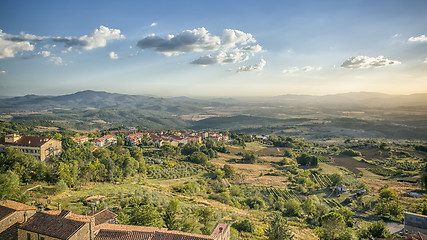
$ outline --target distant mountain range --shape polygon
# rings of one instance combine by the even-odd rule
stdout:
[[[28,95],[20,97],[5,98],[0,101],[0,112],[5,113],[28,111],[43,111],[57,109],[84,110],[85,109],[130,109],[151,110],[167,112],[178,114],[183,114],[198,111],[200,107],[212,104],[212,102],[207,103],[205,100],[193,99],[186,97],[175,97],[169,98],[153,97],[141,95],[132,95],[113,93],[98,91],[87,90],[71,94],[56,96],[50,96]],[[213,101],[219,104],[223,104],[219,99]]]
[[[401,139],[427,139],[427,94],[394,95],[366,92],[348,93],[322,96],[300,95],[287,95],[268,97],[234,98],[209,98],[200,99],[184,97],[175,97],[167,98],[139,95],[131,95],[87,90],[71,94],[56,96],[48,96],[28,95],[20,97],[4,98],[0,100],[0,121],[31,121],[42,122],[65,129],[100,129],[115,126],[138,126],[144,128],[169,129],[182,128],[241,131],[253,134],[281,134],[314,139],[336,137],[383,137]]]
[[[138,95],[131,95],[98,91],[87,90],[71,94],[56,96],[50,96],[28,95],[19,97],[5,98],[1,99],[0,104],[0,113],[8,113],[30,111],[43,111],[56,109],[73,110],[98,109],[130,109],[151,110],[171,113],[172,114],[186,114],[200,111],[204,107],[232,106],[233,105],[239,106],[248,104],[263,105],[305,105],[316,106],[320,105],[327,106],[358,106],[381,107],[414,106],[422,106],[427,105],[427,93],[414,94],[410,95],[392,95],[370,92],[357,92],[322,96],[302,95],[285,95],[270,97],[236,98],[223,98],[199,99],[184,97],[175,97],[167,98]]]

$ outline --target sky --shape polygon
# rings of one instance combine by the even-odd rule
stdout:
[[[109,92],[163,96],[215,97],[250,96],[274,96],[288,94],[302,94],[321,95],[351,92],[378,92],[392,94],[427,93],[427,0],[362,0],[344,1],[340,0],[264,1],[241,0],[227,1],[142,1],[57,1],[47,0],[39,1],[1,0],[0,5],[0,96],[20,96],[29,94],[48,95],[61,95],[89,89]]]

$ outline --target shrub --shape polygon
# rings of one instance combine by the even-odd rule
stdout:
[[[232,224],[232,227],[239,231],[249,232],[250,233],[254,233],[256,229],[256,227],[255,223],[248,219],[244,219],[246,220],[239,221]]]

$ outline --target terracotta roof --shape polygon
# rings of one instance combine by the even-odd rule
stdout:
[[[100,230],[95,237],[95,240],[150,240],[154,234],[153,232],[137,232],[129,231],[131,232],[125,231],[105,230]]]
[[[18,240],[18,227],[21,223],[20,222],[16,222],[16,223],[12,225],[8,228],[2,232],[0,234],[0,239],[5,240]]]
[[[93,216],[88,216],[75,214],[73,213],[69,210],[63,209],[65,210],[52,210],[44,211],[44,213],[51,215],[55,215],[59,216],[64,217],[67,219],[84,222],[90,222],[91,218],[93,218]]]
[[[169,231],[165,232],[156,232],[150,240],[212,240],[216,239],[215,237],[211,236],[202,235],[189,233],[177,231]]]
[[[43,212],[39,212],[34,215],[26,222],[22,224],[18,228],[25,230],[38,233],[49,236],[61,239],[67,239],[73,235],[77,231],[88,222],[78,221],[74,220],[67,217],[62,217],[58,215],[52,214],[54,212],[50,211],[50,213]]]
[[[5,137],[0,138],[0,144],[8,145],[25,146],[35,147],[39,147],[43,145],[50,140],[52,138],[33,136],[21,136],[20,139],[12,143],[6,143],[5,141]]]
[[[2,206],[18,211],[33,210],[37,210],[37,208],[32,206],[27,205],[25,204],[10,200],[2,200],[4,201],[0,201],[0,206]]]
[[[95,226],[95,231],[102,230],[107,230],[126,231],[133,231],[148,232],[163,231],[167,231],[167,228],[152,227],[140,226],[132,225],[112,224],[111,224],[106,223],[102,224]]]
[[[98,224],[106,223],[110,220],[115,219],[118,215],[112,212],[107,209],[104,209],[92,215],[93,216],[95,217],[95,225],[100,225]]]
[[[165,228],[148,227],[140,226],[127,225],[111,224],[101,224],[95,227],[95,231],[97,234],[94,240],[135,240],[199,240],[215,240],[217,237],[189,233],[177,231],[169,231]]]

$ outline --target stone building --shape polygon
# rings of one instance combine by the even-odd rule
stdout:
[[[5,148],[11,148],[18,149],[25,153],[35,156],[38,160],[43,161],[48,160],[51,156],[59,155],[62,151],[62,145],[61,141],[52,138],[35,136],[22,136],[15,134],[9,134],[4,137],[0,138],[0,152],[5,152]]]
[[[149,240],[230,240],[230,226],[227,224],[218,224],[211,235],[205,235],[188,233],[179,231],[173,231],[166,228],[151,227],[127,225],[115,224],[117,215],[105,209],[89,216],[85,216],[71,213],[69,210],[55,210],[36,212],[36,208],[23,204],[7,200],[0,207],[0,239],[5,240],[132,240],[136,239]]]

